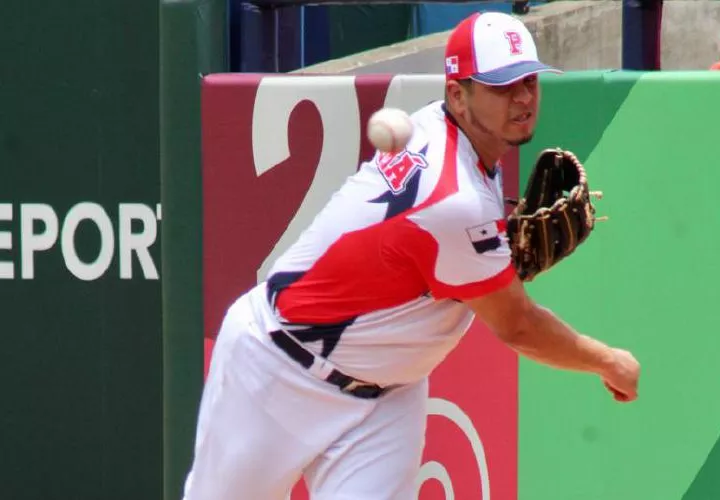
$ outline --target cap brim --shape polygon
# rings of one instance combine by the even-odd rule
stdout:
[[[516,63],[484,73],[476,73],[471,76],[472,79],[482,84],[494,86],[511,84],[528,76],[544,72],[558,73],[559,74],[564,72],[556,68],[549,66],[537,61],[525,61]]]

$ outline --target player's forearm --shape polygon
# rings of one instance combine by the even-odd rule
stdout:
[[[528,314],[527,321],[523,322],[524,326],[520,332],[507,341],[508,345],[522,355],[540,363],[561,369],[602,374],[612,365],[614,357],[612,349],[603,343],[599,341],[578,333],[547,309],[535,305]]]

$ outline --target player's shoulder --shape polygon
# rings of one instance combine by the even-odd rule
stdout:
[[[442,107],[442,101],[434,101],[420,108],[411,114],[410,117],[413,124],[413,134],[405,149],[413,153],[421,153],[427,159],[429,163],[442,163],[444,156],[444,152],[446,141],[446,135],[447,125],[445,121],[445,116]]]
[[[443,101],[440,100],[436,101],[432,101],[410,114],[410,118],[413,123],[414,129],[417,132],[422,132],[427,134],[431,131],[436,131],[440,128],[446,128],[445,114],[443,106]]]
[[[482,222],[499,218],[501,214],[497,202],[483,191],[461,188],[421,208],[414,213],[408,215],[408,219],[421,225],[441,232],[462,230],[465,228],[474,226]]]
[[[493,219],[498,217],[502,211],[499,194],[492,186],[492,181],[488,180],[474,165],[467,164],[467,168],[455,168],[456,177],[452,189],[447,189],[444,194],[417,214],[418,218],[434,220],[437,224],[445,225],[449,228],[454,228],[476,224],[478,220]]]

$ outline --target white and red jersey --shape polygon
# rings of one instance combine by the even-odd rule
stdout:
[[[321,355],[349,375],[382,385],[408,383],[428,375],[456,345],[473,320],[473,313],[461,300],[484,295],[508,284],[515,274],[506,237],[500,164],[491,175],[483,168],[468,139],[446,112],[442,102],[434,102],[411,115],[415,131],[405,151],[394,156],[380,153],[361,165],[357,173],[349,177],[293,245],[273,265],[266,280],[250,292],[258,319],[266,331],[285,329],[316,354]]]

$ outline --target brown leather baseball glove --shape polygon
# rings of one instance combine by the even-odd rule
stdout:
[[[591,201],[592,196],[601,198],[603,193],[589,191],[586,172],[583,166],[573,153],[558,148],[543,150],[539,155],[533,168],[524,194],[507,219],[507,231],[514,264],[521,280],[528,282],[533,280],[535,276],[547,270],[572,253],[582,244],[594,229],[596,221],[607,219],[595,217],[595,208]]]

